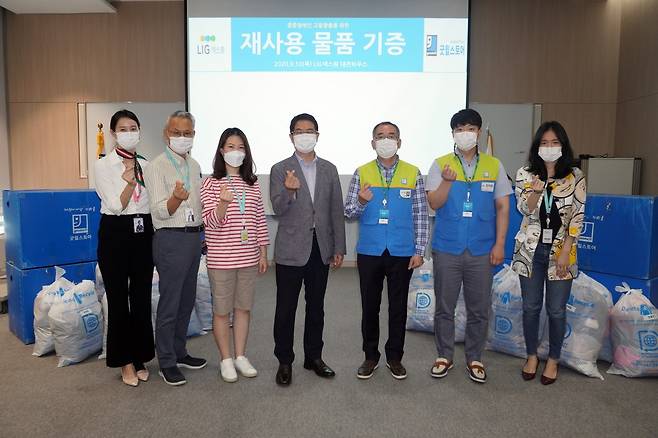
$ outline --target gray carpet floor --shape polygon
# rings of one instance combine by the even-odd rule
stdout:
[[[151,380],[134,389],[121,384],[118,371],[110,369],[94,357],[78,365],[57,369],[55,356],[31,357],[31,346],[25,346],[9,332],[7,314],[0,317],[0,437],[82,436],[195,437],[464,437],[553,437],[658,437],[658,379],[634,379],[605,375],[605,381],[588,378],[562,367],[557,384],[545,388],[538,381],[522,382],[519,373],[523,360],[492,352],[484,353],[490,382],[481,386],[470,381],[465,372],[461,345],[456,352],[456,367],[442,380],[431,379],[428,371],[436,355],[431,334],[408,332],[404,361],[409,377],[403,381],[394,380],[382,363],[371,380],[359,381],[354,374],[362,360],[360,328],[360,304],[356,269],[347,268],[331,274],[327,291],[324,359],[338,372],[333,380],[325,380],[302,368],[303,297],[297,316],[296,346],[297,360],[294,366],[293,385],[282,389],[273,382],[278,361],[273,356],[272,326],[275,302],[274,276],[271,270],[259,282],[247,355],[260,372],[258,377],[229,384],[218,379],[218,354],[211,334],[189,340],[189,352],[209,358],[209,366],[199,371],[185,371],[188,383],[181,387],[169,387],[156,375],[157,361],[150,362]],[[386,336],[385,301],[382,314],[382,334]],[[600,363],[603,372],[608,366]]]

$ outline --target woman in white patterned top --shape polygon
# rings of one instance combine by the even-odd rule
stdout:
[[[537,356],[539,317],[544,300],[544,284],[546,289],[546,304],[549,328],[549,356],[540,380],[543,385],[554,383],[557,378],[558,366],[566,325],[566,306],[573,280],[578,274],[576,255],[585,210],[586,186],[584,175],[580,169],[573,167],[574,157],[566,131],[559,122],[553,121],[541,125],[534,137],[529,155],[528,166],[519,169],[516,176],[517,207],[523,215],[523,221],[517,234],[512,267],[520,276],[523,299],[523,326],[528,358],[522,370],[523,380],[533,380],[539,364]]]

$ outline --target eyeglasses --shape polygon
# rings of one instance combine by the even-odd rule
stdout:
[[[183,131],[183,132],[176,130],[168,130],[168,134],[172,137],[185,137],[190,138],[194,137],[194,131]]]
[[[319,133],[317,131],[313,129],[309,129],[303,130],[296,129],[291,133],[292,135],[311,134],[315,134]]]
[[[542,141],[540,142],[540,146],[544,146],[555,147],[561,146],[561,144],[559,140],[555,139],[556,140],[546,141]]]

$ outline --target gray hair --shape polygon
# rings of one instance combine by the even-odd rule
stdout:
[[[177,110],[169,116],[166,123],[166,127],[168,126],[172,119],[177,118],[181,118],[190,120],[194,128],[195,123],[195,119],[193,115],[189,112],[182,110]]]

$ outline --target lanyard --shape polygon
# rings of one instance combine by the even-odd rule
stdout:
[[[388,202],[387,200],[390,187],[397,171],[397,165],[400,161],[396,162],[394,166],[393,173],[391,176],[390,181],[386,182],[383,173],[382,175],[382,170],[378,164],[378,168],[381,184],[386,187],[386,189],[384,195],[384,199],[382,200],[382,204],[385,208]]]
[[[548,191],[548,180],[547,180],[545,188],[546,191],[543,198],[545,208],[546,212],[546,218],[547,228],[550,228],[550,218],[553,201],[554,198],[552,190],[549,196]]]
[[[477,169],[479,165],[479,153],[477,153],[476,156],[476,163],[475,168],[471,177],[467,177],[466,171],[463,162],[462,164],[462,160],[458,155],[457,157],[463,173],[465,178],[467,182],[467,202],[471,202],[470,201],[471,188],[472,182],[477,173]]]
[[[172,155],[172,154],[168,147],[165,150],[165,151],[169,160],[182,180],[184,184],[184,188],[188,191],[190,190],[190,168],[188,160],[184,160],[186,165],[184,169],[187,172],[183,173],[183,172],[178,164]]]
[[[246,195],[245,190],[243,187],[241,197],[238,197],[238,202],[241,215],[244,216],[246,209]],[[227,174],[227,178],[232,189],[234,193],[236,193],[231,176]]]

